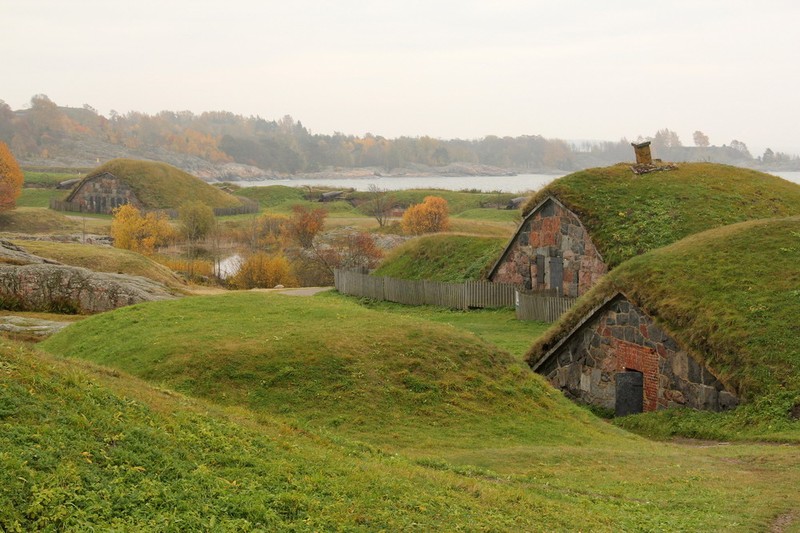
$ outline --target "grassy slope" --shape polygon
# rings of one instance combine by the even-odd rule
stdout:
[[[413,239],[393,250],[384,260],[373,275],[394,277],[406,279],[425,279],[439,281],[456,282],[481,279],[485,271],[492,263],[504,246],[504,240],[490,237],[479,237],[445,234],[437,234]]]
[[[520,360],[530,347],[531,341],[539,336],[550,327],[549,323],[522,321],[517,320],[514,309],[473,309],[466,311],[430,306],[412,306],[383,301],[376,301],[345,296],[330,290],[319,297],[338,298],[355,301],[367,308],[385,313],[398,314],[443,324],[472,333],[481,339],[506,350]]]
[[[81,231],[81,223],[62,214],[45,209],[34,207],[20,207],[0,214],[0,231],[31,234],[42,233],[59,233]],[[97,224],[92,223],[92,232]],[[101,224],[108,225],[104,220]]]
[[[241,204],[236,197],[208,184],[196,177],[168,164],[156,162],[124,159],[114,159],[94,169],[87,177],[109,172],[126,182],[134,191],[137,197],[146,207],[155,209],[176,208],[187,201],[198,200],[212,207],[235,207]]]
[[[614,266],[631,257],[676,241],[688,235],[716,227],[752,219],[800,215],[800,186],[780,178],[752,170],[710,163],[680,163],[677,171],[656,172],[639,176],[634,175],[626,164],[580,171],[556,180],[538,192],[522,210],[526,213],[548,195],[553,195],[578,214],[590,232],[593,240],[609,265]]]
[[[172,287],[183,287],[185,283],[174,272],[163,266],[140,254],[127,250],[103,246],[86,245],[75,243],[60,243],[45,241],[17,241],[16,244],[24,248],[31,253],[69,265],[82,267],[101,272],[120,273],[145,277]]]
[[[568,405],[538,378],[516,363],[511,355],[468,334],[410,317],[380,314],[347,301],[246,293],[237,293],[216,297],[190,298],[162,305],[129,307],[88,319],[71,327],[41,344],[55,353],[83,357],[102,364],[112,365],[189,393],[227,403],[238,403],[260,411],[291,415],[309,424],[342,430],[362,438],[378,438],[382,444],[414,443],[424,448],[416,427],[435,423],[440,431],[429,436],[431,443],[461,441],[465,428],[472,428],[475,444],[527,439],[536,433],[541,440],[564,438],[553,419],[536,415],[543,409],[565,409],[558,417],[577,417],[576,425],[591,423],[563,406]],[[485,425],[486,412],[493,411],[494,426]],[[510,404],[518,404],[513,413],[506,409]],[[520,417],[528,417],[527,423],[519,424]],[[597,426],[586,431],[599,433]]]
[[[500,222],[519,223],[520,217],[520,211],[516,209],[511,210],[492,208],[474,208],[466,210],[454,215],[454,218],[461,219],[476,220],[480,220]]]
[[[456,526],[494,530],[565,527],[575,520],[570,516],[590,499],[583,497],[563,497],[556,490],[549,493],[526,492],[480,473],[453,473],[443,463],[428,467],[354,443],[325,439],[263,416],[258,423],[244,413],[195,402],[112,371],[41,356],[17,344],[0,340],[0,526],[4,531],[113,529],[118,530],[324,530],[401,530],[413,527],[434,530]],[[580,523],[593,529],[606,527],[609,517],[586,516]]]
[[[591,291],[550,331],[535,343],[529,356],[535,360],[561,332],[567,330],[598,302],[620,289],[652,316],[684,346],[713,369],[723,381],[735,387],[751,403],[730,415],[682,412],[660,413],[639,417],[642,425],[651,423],[647,431],[678,432],[707,437],[736,438],[742,431],[745,436],[769,435],[773,438],[800,438],[800,422],[791,422],[788,415],[793,405],[800,404],[800,251],[800,216],[787,219],[746,222],[701,233],[624,263],[614,270]],[[683,418],[687,424],[680,430]]]
[[[259,521],[269,529],[294,526],[300,529],[420,529],[533,530],[701,530],[766,529],[774,518],[797,506],[800,471],[795,450],[781,447],[735,446],[693,449],[649,442],[597,422],[529,374],[518,374],[502,355],[466,335],[457,340],[443,328],[407,318],[391,318],[339,301],[320,298],[310,301],[260,294],[236,294],[215,298],[185,299],[179,306],[148,303],[89,318],[49,341],[49,348],[128,367],[160,384],[175,385],[227,404],[250,406],[257,414],[197,404],[161,388],[152,389],[111,371],[93,371],[90,383],[76,362],[39,359],[4,345],[0,357],[10,399],[4,404],[2,432],[2,497],[18,499],[0,509],[15,510],[20,521],[47,515],[83,519],[85,508],[107,520],[156,527],[166,520],[185,520],[188,528],[231,527]],[[357,444],[343,435],[354,435],[374,445]],[[135,401],[107,392],[110,385]],[[289,426],[276,423],[275,412],[290,422]]]

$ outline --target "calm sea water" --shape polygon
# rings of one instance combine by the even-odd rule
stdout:
[[[529,191],[535,191],[565,174],[520,174],[515,176],[505,176],[423,177],[380,177],[329,179],[289,179],[242,182],[237,183],[242,186],[263,186],[276,185],[299,186],[322,186],[346,189],[351,188],[360,191],[367,191],[370,185],[375,185],[380,188],[390,190],[422,189],[469,190],[478,190],[486,192],[496,191],[500,192],[521,193]],[[800,172],[773,172],[771,173],[793,182],[800,184]]]
[[[266,186],[273,185],[304,186],[308,185],[332,187],[346,189],[352,188],[359,191],[366,191],[372,185],[389,190],[424,189],[469,190],[478,190],[486,192],[521,192],[537,190],[563,174],[520,174],[515,176],[480,176],[446,177],[439,176],[429,177],[381,177],[373,176],[364,178],[318,179],[289,179],[243,182],[236,182],[242,186]]]

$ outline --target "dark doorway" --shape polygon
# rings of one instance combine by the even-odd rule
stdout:
[[[643,373],[633,370],[626,370],[615,375],[616,383],[615,416],[619,417],[643,412],[644,395],[643,394]]]

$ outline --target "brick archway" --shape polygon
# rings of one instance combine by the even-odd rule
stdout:
[[[644,405],[644,412],[657,410],[659,380],[658,375],[658,354],[653,350],[644,346],[613,338],[612,343],[617,363],[616,371],[633,370],[643,373]]]

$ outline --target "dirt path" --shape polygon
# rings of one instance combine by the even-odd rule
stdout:
[[[772,523],[770,527],[770,533],[783,533],[786,529],[792,525],[797,517],[797,513],[795,511],[791,511],[778,516]]]
[[[333,289],[333,287],[302,287],[300,288],[267,289],[255,289],[259,291],[270,292],[276,292],[282,294],[294,296],[312,296],[320,292],[328,291]]]
[[[251,289],[251,291],[258,292],[277,293],[295,296],[312,296],[322,291],[332,290],[334,287],[301,287],[299,288],[262,289]],[[214,295],[228,293],[233,291],[217,287],[211,287],[196,286],[185,289],[185,292],[194,295]]]

